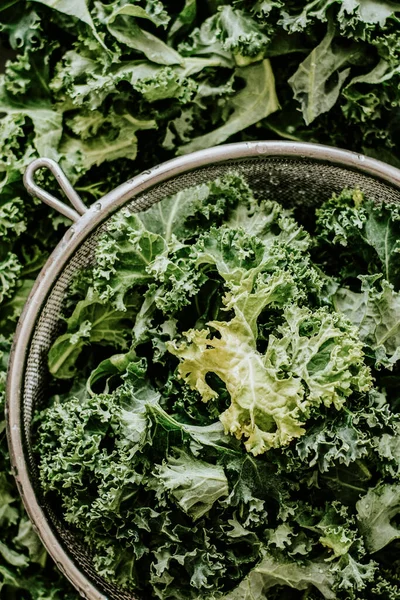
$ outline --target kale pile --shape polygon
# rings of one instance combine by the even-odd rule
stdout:
[[[26,600],[66,599],[70,593],[45,557],[25,515],[11,476],[5,435],[4,410],[5,381],[8,358],[16,322],[36,276],[68,225],[67,220],[28,197],[22,183],[22,172],[33,158],[44,156],[58,160],[88,205],[133,175],[176,155],[227,141],[281,139],[313,141],[352,149],[399,165],[399,4],[390,1],[372,0],[267,0],[226,2],[219,0],[102,0],[4,0],[0,4],[0,106],[0,526],[0,595]],[[335,302],[366,336],[363,340],[369,358],[375,356],[382,368],[395,367],[382,386],[395,395],[397,344],[388,345],[381,327],[373,333],[366,327],[375,317],[357,323],[358,301],[369,314],[377,315],[377,302],[395,303],[384,280],[373,281],[368,270],[359,288],[338,293]],[[348,241],[346,256],[354,256],[359,229],[355,223]],[[50,176],[42,172],[39,183],[58,196],[59,191]],[[379,592],[385,599],[397,594],[394,584],[380,583]],[[367,252],[354,267],[354,278],[363,273],[362,265],[372,260]],[[259,323],[259,335],[267,336],[275,324],[271,316],[271,323]],[[391,260],[382,270],[385,280],[395,282]],[[325,272],[329,275],[329,249],[327,244]],[[172,290],[164,302],[174,303]],[[133,305],[128,317],[133,320],[136,309]],[[115,344],[125,351],[121,338]],[[341,225],[332,221],[332,232]],[[210,307],[209,319],[215,319]]]
[[[122,209],[111,220],[96,249],[94,265],[77,273],[67,299],[64,330],[50,349],[48,363],[52,377],[50,405],[36,414],[37,457],[43,489],[72,529],[93,553],[95,568],[107,580],[129,590],[141,591],[143,598],[209,600],[257,600],[285,598],[366,599],[399,597],[400,562],[392,559],[399,550],[400,476],[400,422],[397,379],[400,342],[400,207],[396,204],[378,205],[358,190],[347,191],[324,202],[302,227],[290,210],[261,194],[256,199],[243,177],[233,172],[214,181],[184,190],[138,214]],[[315,221],[315,230],[311,236],[306,227]]]

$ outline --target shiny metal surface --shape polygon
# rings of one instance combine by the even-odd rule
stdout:
[[[19,322],[12,351],[7,384],[7,432],[13,471],[27,511],[48,551],[59,567],[85,598],[93,600],[117,599],[134,600],[135,596],[109,585],[96,574],[89,554],[45,500],[41,491],[30,437],[31,419],[36,408],[46,401],[46,358],[48,350],[58,331],[61,307],[65,293],[76,270],[93,261],[93,253],[98,237],[106,227],[109,217],[124,206],[135,212],[143,210],[165,197],[185,188],[217,177],[230,170],[238,170],[245,176],[257,195],[276,199],[286,206],[298,206],[304,212],[345,187],[358,186],[371,196],[381,201],[394,200],[400,202],[400,171],[381,162],[346,151],[312,144],[285,142],[253,142],[221,146],[174,159],[150,170],[124,183],[87,209],[78,202],[56,164],[41,158],[32,164],[26,178],[29,191],[75,221],[48,260],[37,280]],[[51,169],[76,211],[34,186],[33,171],[44,166]]]
[[[72,186],[68,179],[58,164],[52,159],[40,158],[33,161],[27,168],[24,175],[24,184],[29,194],[38,198],[74,222],[78,221],[81,216],[87,211],[87,208],[76,191]],[[35,172],[42,168],[46,168],[50,170],[56,179],[59,185],[74,208],[73,209],[36,184],[35,179]]]

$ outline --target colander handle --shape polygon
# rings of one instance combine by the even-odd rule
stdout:
[[[76,222],[87,210],[87,208],[78,194],[72,186],[70,182],[58,164],[54,160],[46,158],[38,158],[31,163],[27,168],[24,175],[24,184],[29,194],[38,198],[74,222]],[[60,200],[36,184],[34,177],[36,171],[41,168],[46,168],[50,170],[56,179],[59,185],[74,208],[70,207]]]

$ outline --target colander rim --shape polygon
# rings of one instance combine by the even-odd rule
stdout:
[[[36,323],[53,285],[68,261],[82,243],[103,221],[133,198],[155,186],[192,170],[233,160],[261,158],[305,159],[328,163],[371,176],[400,190],[400,170],[383,162],[350,151],[318,144],[282,141],[257,141],[221,145],[175,158],[142,173],[120,185],[91,206],[83,216],[69,228],[46,262],[35,282],[19,320],[11,349],[6,388],[6,413],[7,435],[12,470],[25,508],[34,527],[46,549],[58,567],[82,595],[91,600],[108,600],[77,566],[57,538],[46,518],[30,480],[24,448],[21,421],[21,407],[27,355]]]

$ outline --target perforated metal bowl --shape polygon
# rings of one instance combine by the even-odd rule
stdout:
[[[124,206],[137,213],[168,196],[190,186],[211,180],[233,169],[242,173],[256,194],[276,200],[288,207],[302,205],[303,213],[345,188],[357,186],[378,201],[400,201],[400,171],[376,160],[342,150],[311,144],[284,142],[256,142],[225,145],[178,158],[145,172],[120,186],[87,209],[55,162],[45,159],[37,159],[27,170],[25,181],[27,190],[75,221],[50,257],[38,278],[19,322],[12,352],[7,385],[7,429],[13,472],[27,511],[46,548],[61,570],[83,596],[91,600],[135,600],[135,595],[122,591],[106,582],[95,572],[90,554],[62,520],[62,515],[56,514],[46,502],[38,480],[37,468],[31,445],[31,425],[33,413],[47,401],[47,353],[58,332],[62,304],[67,289],[76,270],[92,262],[99,234],[106,229],[109,218]],[[46,166],[52,171],[74,208],[68,206],[37,186],[34,181],[35,170]]]

